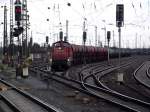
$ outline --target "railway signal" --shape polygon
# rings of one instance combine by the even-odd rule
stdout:
[[[85,52],[85,44],[87,37],[87,32],[85,31],[83,31],[83,39],[84,51]],[[83,59],[84,62],[82,63],[86,64],[85,53],[84,55],[84,61]]]
[[[116,5],[116,26],[118,27],[122,27],[124,24],[124,5],[123,4],[120,4]]]
[[[23,27],[20,27],[20,22],[22,19],[22,5],[20,0],[16,0],[14,4],[15,4],[15,20],[17,23],[17,28],[14,28],[14,32],[13,33],[14,37],[17,37],[18,39],[18,54],[17,59],[18,57],[17,62],[16,73],[16,77],[17,76],[21,74],[22,75],[20,62],[20,58],[21,54],[20,56],[21,52],[19,48],[20,48],[19,42],[20,44],[19,40],[20,42],[19,36],[23,31]]]
[[[16,0],[15,5],[15,21],[19,22],[20,20],[21,22],[22,11],[21,4],[20,0]]]
[[[60,30],[59,35],[60,41],[64,40],[63,39],[63,32],[61,31]]]
[[[82,34],[83,38],[84,51],[83,52],[85,53],[85,44],[87,37],[86,27],[86,23],[87,19],[85,18],[84,17],[83,28],[83,36]],[[84,57],[83,60],[84,58],[83,63],[86,64],[86,62],[85,55],[84,53]]]
[[[87,38],[87,34],[84,30],[83,35],[83,42],[85,43]]]
[[[47,35],[46,37],[46,42],[47,46],[49,42],[49,37]]]
[[[121,51],[120,52],[121,48],[121,27],[123,27],[124,23],[124,5],[122,4],[117,4],[116,7],[116,26],[118,27],[119,39],[119,67],[120,65]]]
[[[13,36],[16,37],[18,37],[23,31],[23,27],[17,27],[19,28],[14,28]]]
[[[109,31],[107,31],[107,36],[108,44],[110,42],[111,34],[111,32]]]

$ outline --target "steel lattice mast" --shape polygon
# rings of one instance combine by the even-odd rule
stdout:
[[[7,8],[8,7],[4,6],[4,24],[3,22],[4,26],[4,31],[3,44],[3,55],[7,55],[8,51],[7,53],[8,44],[7,31]]]
[[[9,53],[11,54],[9,54],[13,60],[14,51],[14,47],[13,44],[14,40],[13,33],[13,28],[14,24],[13,23],[13,11],[14,7],[13,9],[14,4],[13,6],[14,2],[13,0],[10,0],[10,40]]]
[[[28,22],[29,18],[27,12],[28,12],[27,7],[27,0],[22,0],[22,26],[24,30],[22,34],[22,56],[27,57],[28,55],[28,47],[27,43],[28,37],[28,30],[27,25],[28,27]]]

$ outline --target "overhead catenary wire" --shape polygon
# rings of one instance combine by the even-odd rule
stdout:
[[[129,27],[131,27],[134,33],[135,30],[139,31],[139,33],[142,33],[142,31],[144,35],[148,35],[149,34],[145,32],[149,30],[149,5],[149,0],[124,0],[104,0],[106,1],[100,0],[84,0],[80,1],[68,0],[59,1],[59,0],[34,0],[28,0],[29,3],[31,11],[29,9],[30,16],[32,20],[32,21],[36,19],[38,17],[39,22],[32,22],[31,27],[34,28],[35,31],[39,31],[41,30],[47,32],[46,30],[47,26],[45,27],[42,27],[47,24],[46,21],[47,17],[50,20],[48,24],[50,24],[52,27],[52,18],[54,17],[52,13],[54,3],[57,4],[59,3],[59,9],[61,12],[61,19],[58,18],[58,14],[54,16],[57,16],[57,20],[55,20],[55,26],[56,24],[58,19],[58,25],[60,20],[62,21],[62,25],[64,25],[64,19],[62,19],[66,16],[62,16],[64,15],[64,8],[68,7],[67,4],[69,2],[71,3],[71,7],[70,7],[69,11],[74,13],[74,18],[68,18],[69,20],[69,28],[74,29],[79,29],[76,27],[70,26],[74,24],[72,23],[79,25],[83,20],[84,16],[86,16],[87,20],[87,25],[90,30],[93,30],[93,28],[89,26],[92,25],[97,25],[99,28],[103,24],[101,20],[105,19],[107,23],[112,22],[110,21],[115,22],[114,20],[110,20],[109,15],[115,15],[115,11],[114,9],[117,2],[118,1],[128,2],[128,4],[125,4],[125,11],[131,9],[132,13],[132,15],[130,12],[130,18],[125,15],[125,19],[126,19],[125,23],[127,28],[124,30],[128,30]],[[108,12],[113,9],[114,10],[114,14]],[[9,3],[9,0],[3,0],[3,4],[8,1]],[[33,9],[38,13],[36,13],[33,14],[32,8]],[[129,25],[129,23],[133,23],[135,25]],[[50,10],[48,11],[47,7],[50,7]],[[79,4],[78,7],[76,7],[76,4]],[[90,31],[89,34],[94,32]],[[0,1],[1,5],[2,3],[2,1]],[[75,21],[78,19],[80,21]],[[48,30],[50,31],[52,31],[52,29]],[[72,16],[68,16],[66,17],[71,17]],[[130,31],[126,31],[129,32],[130,34]],[[83,5],[81,4],[82,2],[83,4]],[[39,15],[39,18],[38,16],[36,15]],[[115,26],[112,27],[115,28]],[[34,25],[37,24],[36,26]],[[84,6],[84,10],[83,8]]]

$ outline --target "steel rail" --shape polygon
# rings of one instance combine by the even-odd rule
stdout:
[[[5,102],[3,103],[5,103],[13,110],[11,111],[18,112],[25,112],[16,106],[18,105],[16,105],[6,97],[4,95],[0,94],[1,99]]]
[[[0,78],[0,82],[10,87],[11,87],[11,89],[16,91],[18,93],[22,95],[26,98],[37,104],[43,108],[44,109],[48,111],[49,112],[64,112],[62,110],[58,109],[51,105],[46,103],[39,99],[24,91],[20,89],[19,89],[13,85],[1,79]],[[0,97],[1,95],[3,99],[6,99],[4,100],[8,102],[6,103],[12,104],[12,102],[5,97],[1,94],[0,93]],[[17,107],[13,104],[12,106],[15,108],[20,108],[18,107]],[[18,110],[18,111],[19,112],[24,112],[19,109]],[[17,112],[17,110],[15,111]]]
[[[130,111],[139,112],[137,109],[129,107],[129,106],[122,104],[119,103],[115,101],[114,100],[117,96],[115,95],[114,97],[113,95],[116,94],[105,89],[99,87],[95,87],[87,84],[85,82],[84,85],[88,86],[93,89],[93,87],[95,91],[95,88],[99,88],[98,92],[99,91],[102,91],[105,95],[107,91],[108,94],[110,94],[113,96],[113,100],[110,100],[109,98],[106,98],[98,94],[92,94],[94,93],[87,91],[89,90],[85,90],[81,89],[81,90],[79,88],[79,86],[83,86],[83,83],[78,81],[72,80],[64,77],[58,76],[55,74],[54,73],[53,77],[49,77],[49,78],[54,79],[60,83],[62,83],[68,86],[76,89],[79,90],[83,92],[83,91],[87,93],[88,94],[92,95],[98,98],[103,99],[107,101],[120,106],[124,108],[125,109],[129,110]],[[122,98],[122,96],[117,97],[120,99],[120,100],[124,99],[125,101],[126,102],[132,100],[130,99],[126,99]],[[148,103],[147,104],[146,106],[150,106]],[[44,72],[45,75],[47,72]],[[78,85],[77,86],[77,87],[74,86]],[[139,102],[142,103],[144,102]],[[66,84],[67,83],[69,84]]]
[[[133,75],[134,75],[135,80],[148,89],[150,89],[150,85],[146,83],[146,82],[141,80],[137,75],[138,71],[140,71],[140,69],[147,63],[145,62],[141,64],[135,71]],[[147,72],[148,74],[148,71],[149,67],[148,67],[145,72],[145,75],[149,82],[149,78]],[[142,75],[143,75],[143,74],[142,73]]]
[[[94,74],[93,76],[97,85],[104,88],[109,90],[112,91],[119,93],[119,92],[113,90],[108,87],[101,82],[101,78],[109,73],[104,74],[106,73],[102,74],[96,77]],[[136,90],[137,89],[131,88],[132,87],[125,85],[123,82],[122,84],[131,89],[137,92],[140,92]],[[131,64],[136,63],[136,60],[135,62],[133,59]],[[139,93],[140,94],[148,98],[150,97],[148,97],[143,94]]]
[[[134,103],[137,103],[137,106],[139,106],[139,109],[141,109],[141,105],[144,105],[144,107],[146,107],[147,108],[147,106],[150,106],[150,104],[146,102],[134,98],[136,98],[129,97],[125,95],[120,94],[120,93],[116,92],[108,88],[108,87],[105,86],[100,82],[101,85],[102,85],[102,87],[104,87],[105,89],[108,90],[109,92],[112,92],[113,94],[117,95],[117,97],[119,96],[119,97],[122,97],[125,98],[131,101],[132,100]],[[89,90],[90,92],[93,92],[93,90],[92,91],[89,89],[89,87],[87,87],[87,85],[85,85],[84,81],[86,81],[83,79],[83,74],[82,75],[80,74],[81,77],[82,85],[86,89]],[[124,65],[123,67],[128,66],[130,64]],[[150,108],[148,108],[148,111]],[[136,108],[133,108],[136,109]],[[138,104],[138,103],[140,103]],[[114,69],[113,70],[114,70]],[[125,99],[124,99],[125,100]],[[140,104],[140,105],[139,104]],[[132,107],[132,106],[131,106]]]

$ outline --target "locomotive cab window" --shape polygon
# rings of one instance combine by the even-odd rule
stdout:
[[[69,47],[69,44],[68,43],[64,43],[63,46],[65,47]]]
[[[56,43],[55,42],[54,47],[60,47],[61,46],[60,43]]]

